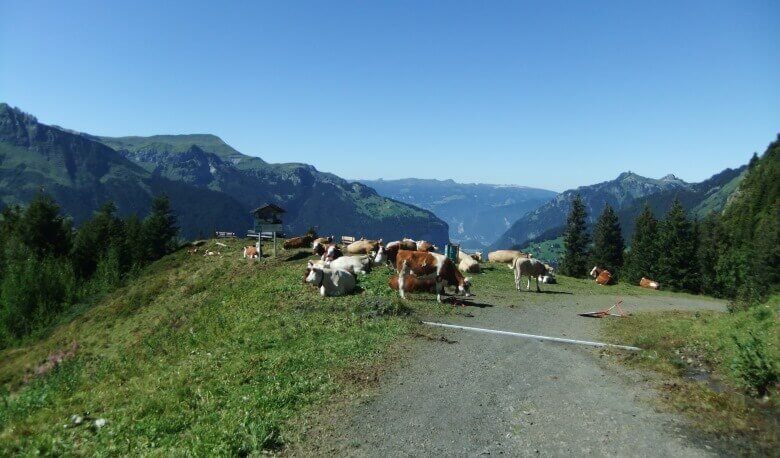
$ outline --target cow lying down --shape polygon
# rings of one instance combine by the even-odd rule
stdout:
[[[317,261],[313,264],[318,267],[342,270],[349,272],[354,275],[361,274],[367,274],[371,269],[371,257],[368,255],[355,255],[351,256],[343,256],[331,261],[332,260],[325,260]]]
[[[307,267],[308,271],[305,280],[305,282],[317,287],[321,296],[342,296],[350,293],[354,290],[356,283],[355,276],[349,272],[345,270],[320,267],[310,261]]]
[[[456,287],[459,295],[471,296],[470,291],[471,282],[468,277],[464,277],[451,260],[440,254],[428,252],[399,250],[396,260],[396,269],[399,273],[406,268],[418,278],[433,278],[435,281],[435,289],[437,296],[437,301],[441,303],[441,295],[446,286]],[[399,293],[404,298],[403,290],[399,289]],[[399,274],[399,288],[401,283],[401,279]]]
[[[428,292],[432,293],[436,291],[437,284],[435,275],[431,275],[424,277],[418,277],[412,274],[409,262],[405,260],[402,265],[399,275],[391,277],[388,282],[391,289],[399,291],[400,297],[405,300],[405,294],[411,292]]]

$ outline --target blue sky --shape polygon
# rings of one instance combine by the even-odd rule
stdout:
[[[671,172],[688,181],[699,181],[722,169],[742,165],[754,151],[761,152],[780,130],[780,2],[723,1],[461,2],[178,2],[49,2],[0,0],[0,99],[31,113],[44,122],[101,135],[147,135],[165,133],[214,133],[242,152],[273,162],[304,162],[348,178],[452,178],[458,181],[527,185],[559,190],[610,179],[627,170],[656,178]]]

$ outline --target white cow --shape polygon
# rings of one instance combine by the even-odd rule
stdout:
[[[310,261],[308,264],[308,273],[305,281],[310,284],[318,288],[321,296],[340,296],[348,294],[354,290],[356,283],[355,276],[346,270],[325,268],[317,266]]]
[[[371,257],[368,255],[353,255],[351,256],[343,256],[331,261],[318,261],[314,263],[318,267],[342,270],[348,271],[353,274],[365,274],[371,271]]]

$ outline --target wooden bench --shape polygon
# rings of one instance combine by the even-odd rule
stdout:
[[[341,239],[341,244],[345,246],[346,246],[356,241],[355,237],[353,236],[342,236]]]

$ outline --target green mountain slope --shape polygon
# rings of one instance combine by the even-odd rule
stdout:
[[[381,195],[424,208],[429,210],[447,222],[449,226],[451,239],[460,243],[465,248],[482,249],[494,242],[512,223],[524,214],[555,197],[556,193],[548,190],[517,186],[505,186],[485,184],[467,184],[457,183],[451,180],[419,179],[412,178],[397,180],[361,180],[361,182],[375,189]]]
[[[93,211],[108,200],[114,201],[123,216],[133,213],[146,214],[154,194],[167,193],[170,197],[185,236],[195,236],[223,226],[240,227],[249,224],[249,216],[237,201],[223,194],[206,189],[201,189],[155,176],[122,156],[112,149],[90,138],[40,123],[32,116],[0,103],[0,203],[5,204],[25,204],[41,189],[52,195],[65,211],[77,224],[92,215]]]
[[[100,137],[100,141],[155,175],[201,188],[222,192],[234,198],[248,211],[266,202],[274,203],[286,209],[285,228],[291,234],[302,233],[312,225],[322,234],[363,236],[390,239],[409,237],[429,240],[442,245],[448,241],[447,225],[431,212],[383,197],[369,187],[359,183],[351,183],[335,175],[319,171],[311,165],[296,163],[270,164],[258,158],[243,155],[230,147],[217,137],[209,135],[183,135],[179,136],[129,137],[114,138]]]
[[[4,204],[25,204],[41,188],[49,192],[77,224],[82,221],[107,200],[114,200],[122,216],[132,213],[145,214],[154,194],[165,192],[170,196],[185,237],[196,237],[218,229],[242,233],[252,226],[250,210],[270,201],[286,209],[285,230],[292,234],[301,233],[313,225],[323,234],[364,236],[391,239],[405,236],[429,240],[442,245],[447,241],[447,225],[430,212],[382,197],[365,185],[348,182],[334,175],[320,172],[306,164],[268,164],[261,159],[243,155],[214,135],[162,135],[150,137],[98,137],[40,123],[32,116],[0,103],[0,200]]]

